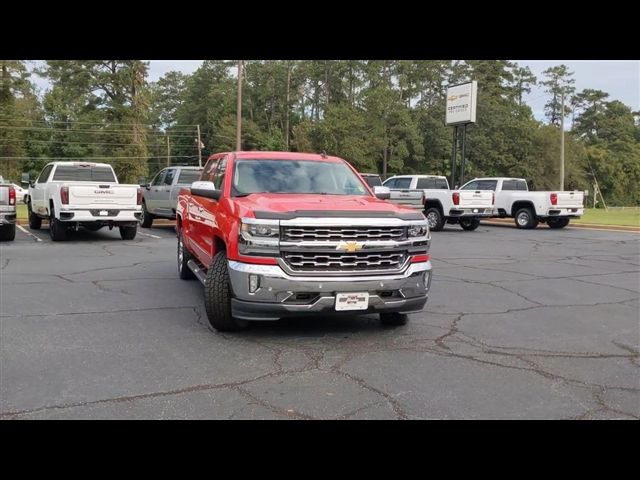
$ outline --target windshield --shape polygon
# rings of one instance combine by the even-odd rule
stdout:
[[[345,163],[339,163],[320,161],[286,160],[238,160],[235,164],[232,186],[232,196],[241,196],[259,192],[272,193],[319,194],[344,195],[369,195],[367,189],[352,170]]]
[[[98,182],[116,182],[114,174],[111,168],[106,166],[76,165],[59,165],[55,171],[52,181],[75,181]]]

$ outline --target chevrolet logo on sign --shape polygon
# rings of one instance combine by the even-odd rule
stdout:
[[[336,248],[336,250],[342,250],[351,253],[361,250],[363,248],[364,244],[356,241],[341,241]]]

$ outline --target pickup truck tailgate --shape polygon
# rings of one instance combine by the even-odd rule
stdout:
[[[491,208],[493,205],[493,192],[489,190],[459,190],[460,195],[459,206],[466,208]]]
[[[1,205],[5,206],[9,204],[9,186],[7,185],[0,185],[0,205]]]
[[[561,192],[557,192],[557,204],[553,207],[562,208],[582,208],[584,199],[584,193],[580,191],[572,192],[574,191],[563,191]]]
[[[137,203],[137,186],[133,185],[101,184],[69,184],[69,204],[71,207],[96,206],[136,207]]]
[[[397,189],[399,190],[390,189],[390,198],[389,200],[393,203],[413,208],[420,209],[424,208],[423,199],[424,194],[423,190],[413,190],[407,189],[403,190]]]

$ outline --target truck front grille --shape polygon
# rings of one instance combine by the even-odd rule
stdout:
[[[407,251],[394,251],[392,252],[367,252],[345,253],[340,252],[322,253],[292,252],[283,252],[283,259],[290,269],[295,272],[359,272],[382,271],[389,272],[401,270],[407,258]]]
[[[282,239],[288,241],[330,241],[351,240],[355,241],[376,240],[402,240],[406,239],[405,227],[340,227],[336,226],[324,227],[305,227],[283,227],[282,232]]]

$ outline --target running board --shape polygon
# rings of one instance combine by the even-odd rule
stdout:
[[[189,268],[195,275],[200,282],[204,285],[205,285],[206,279],[206,274],[198,264],[192,259],[187,262],[187,265]]]

